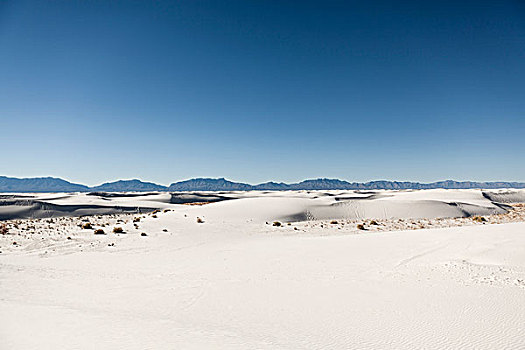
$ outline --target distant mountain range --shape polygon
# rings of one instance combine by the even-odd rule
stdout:
[[[112,192],[185,191],[237,191],[260,190],[368,190],[387,189],[391,190],[414,189],[433,189],[437,188],[452,189],[458,189],[481,188],[485,189],[506,188],[525,188],[525,182],[477,182],[465,181],[461,182],[449,180],[430,183],[385,181],[375,181],[363,183],[351,182],[335,179],[314,179],[290,184],[284,183],[268,182],[256,185],[234,182],[221,178],[217,179],[209,178],[197,178],[173,183],[168,187],[149,182],[144,182],[136,179],[132,180],[122,180],[106,183],[93,187],[72,183],[62,179],[50,177],[34,178],[16,178],[0,176],[0,192]]]
[[[233,182],[223,179],[196,178],[171,184],[168,188],[168,191],[230,191],[234,190],[238,191],[253,190],[364,190],[387,189],[391,190],[412,189],[432,189],[436,188],[455,189],[484,188],[482,189],[507,188],[525,188],[525,183],[515,182],[473,182],[469,181],[461,182],[450,180],[429,183],[409,182],[387,181],[375,181],[363,183],[353,182],[349,182],[337,179],[326,179],[326,178],[307,180],[297,183],[290,184],[270,182],[254,185]]]
[[[41,178],[13,178],[2,176],[0,176],[0,192],[75,192],[90,191],[89,187],[83,185],[72,183],[62,179],[49,177]]]

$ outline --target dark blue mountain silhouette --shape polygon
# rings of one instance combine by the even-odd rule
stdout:
[[[144,182],[140,180],[122,180],[106,183],[93,187],[72,183],[62,179],[50,177],[30,178],[16,178],[0,176],[0,192],[82,192],[97,191],[101,192],[152,191],[233,191],[264,190],[366,190],[389,189],[394,190],[443,188],[448,189],[458,189],[481,188],[485,189],[504,188],[525,188],[525,182],[479,182],[465,181],[461,182],[450,180],[428,183],[389,181],[385,180],[362,183],[352,182],[336,179],[328,179],[324,178],[307,180],[290,184],[284,183],[268,182],[255,185],[230,181],[223,178],[197,178],[173,183],[168,187],[149,182]]]

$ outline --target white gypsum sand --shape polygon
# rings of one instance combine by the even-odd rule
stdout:
[[[13,349],[179,349],[277,349],[519,349],[524,348],[525,297],[525,212],[516,202],[525,202],[525,191],[431,190],[427,191],[325,191],[117,194],[32,194],[30,199],[4,194],[0,214],[7,217],[8,234],[0,235],[0,348]],[[139,214],[125,213],[124,207],[145,212]],[[125,233],[112,233],[114,227],[122,227]],[[96,228],[106,231],[104,235],[94,235]],[[76,218],[79,213],[91,215]]]

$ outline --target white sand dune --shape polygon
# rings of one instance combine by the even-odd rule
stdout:
[[[201,206],[173,205],[170,194],[153,194],[145,196],[111,197],[79,195],[36,197],[43,201],[58,205],[146,206],[173,209],[142,217],[136,229],[127,216],[97,220],[110,222],[110,228],[118,223],[127,233],[98,236],[77,226],[76,221],[59,232],[60,220],[21,224],[18,232],[0,237],[0,349],[520,349],[524,349],[525,301],[525,223],[483,224],[460,227],[390,232],[367,232],[356,234],[355,226],[329,226],[322,235],[315,221],[294,223],[290,226],[276,227],[264,224],[267,220],[311,218],[358,217],[460,216],[502,212],[506,209],[477,191],[465,190],[422,191],[358,193],[345,191],[321,192],[248,192],[213,194],[234,199]],[[22,229],[37,224],[50,229],[42,233]],[[189,201],[200,202],[204,194],[184,194]],[[196,223],[196,217],[204,218],[204,224]]]
[[[500,214],[505,212],[505,206],[489,199],[479,190],[428,190],[426,191],[377,191],[373,192],[341,191],[327,191],[253,192],[230,194],[228,196],[236,200],[229,200],[202,207],[194,207],[186,209],[189,214],[206,217],[218,221],[255,221],[260,222],[278,220],[288,222],[311,220],[352,219],[430,218],[447,217],[466,217],[476,215],[485,215]],[[525,191],[515,190],[512,198],[519,198]]]
[[[264,220],[302,221],[312,219],[363,219],[462,217],[477,215],[488,215],[506,212],[503,203],[525,201],[525,190],[486,191],[474,190],[428,190],[424,191],[375,191],[371,192],[347,191],[288,191],[282,192],[260,191],[219,193],[215,192],[185,193],[108,193],[38,194],[18,196],[14,195],[0,195],[0,219],[35,218],[107,214],[114,213],[147,212],[156,209],[175,208],[179,204],[201,202],[216,203],[203,209],[193,209],[204,213],[210,217],[236,221],[243,220]]]

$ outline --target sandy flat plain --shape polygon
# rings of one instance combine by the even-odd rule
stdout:
[[[366,191],[206,192],[177,193],[5,194],[0,195],[0,217],[5,233],[0,235],[0,349],[521,349],[525,347],[525,212],[523,190],[428,190],[420,191]],[[114,227],[122,227],[122,233],[113,233]]]

